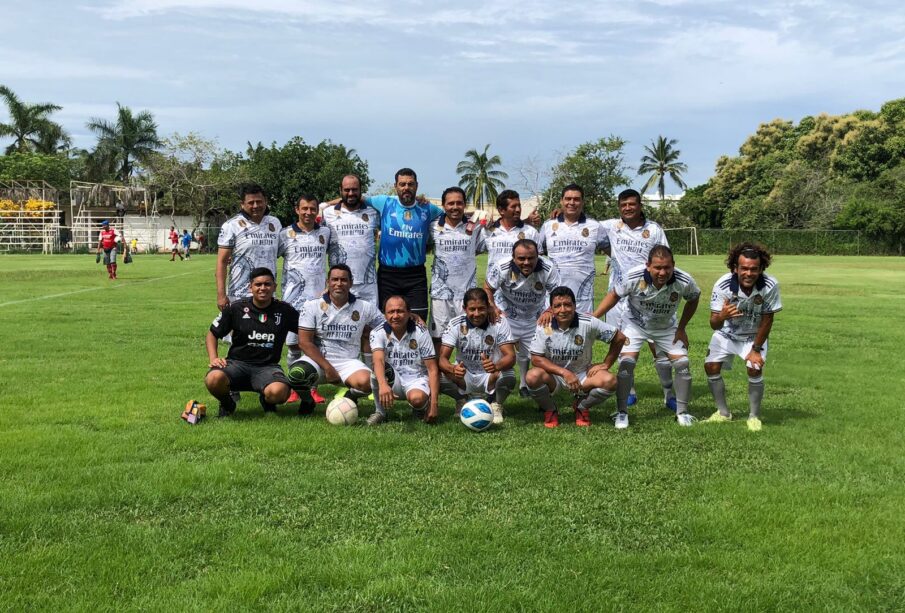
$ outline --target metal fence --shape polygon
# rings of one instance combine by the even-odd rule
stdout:
[[[879,242],[868,239],[864,232],[852,230],[808,230],[786,229],[747,230],[731,229],[696,229],[681,228],[666,230],[667,237],[675,253],[691,254],[698,253],[702,255],[724,254],[734,245],[744,241],[754,241],[764,244],[775,254],[798,255],[902,255],[902,245]]]
[[[60,250],[60,236],[59,211],[53,210],[42,210],[40,211],[6,211],[0,212],[0,253],[19,252],[30,252],[53,253]]]

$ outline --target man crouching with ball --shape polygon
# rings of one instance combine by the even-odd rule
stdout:
[[[377,425],[386,421],[386,410],[391,408],[396,398],[405,399],[413,409],[413,414],[428,423],[435,423],[438,413],[438,402],[440,378],[436,355],[431,337],[424,327],[416,323],[411,314],[408,303],[403,296],[389,296],[384,307],[385,324],[371,331],[370,344],[373,357],[374,372],[371,381],[371,386],[375,393],[375,411],[367,420],[368,425]]]
[[[206,348],[208,353],[210,370],[204,380],[208,390],[220,402],[219,417],[228,417],[236,411],[236,403],[230,392],[252,390],[260,393],[260,403],[265,412],[276,411],[276,405],[286,402],[290,393],[289,381],[279,365],[287,334],[298,330],[299,313],[290,305],[274,298],[275,280],[272,271],[264,267],[253,269],[249,276],[251,297],[231,302],[214,320],[206,337]],[[232,341],[226,359],[218,357],[218,341],[232,332]]]

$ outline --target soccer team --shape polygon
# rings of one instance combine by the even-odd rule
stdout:
[[[585,216],[581,186],[565,186],[556,215],[541,224],[536,214],[522,221],[519,194],[505,189],[495,201],[500,219],[486,227],[465,219],[465,192],[456,186],[443,191],[440,208],[417,199],[417,173],[405,167],[395,174],[395,196],[362,197],[359,178],[351,174],[342,179],[339,199],[322,204],[308,194],[301,195],[295,208],[297,220],[285,228],[268,212],[266,195],[258,185],[245,185],[240,189],[241,211],[223,225],[218,239],[217,302],[220,311],[206,338],[210,368],[205,383],[226,417],[235,411],[238,391],[256,391],[265,412],[298,398],[300,415],[313,413],[321,382],[343,386],[340,392],[355,403],[373,393],[374,411],[367,419],[369,426],[383,423],[396,400],[408,402],[415,414],[431,424],[437,420],[440,393],[455,399],[457,410],[470,398],[484,398],[491,403],[495,423],[502,423],[505,401],[518,384],[520,396],[534,398],[548,428],[559,426],[558,392],[570,392],[576,426],[589,426],[591,408],[616,395],[615,428],[629,426],[628,407],[635,403],[634,368],[645,343],[652,351],[666,406],[675,411],[677,424],[690,427],[696,420],[688,411],[692,380],[686,329],[698,306],[701,291],[690,274],[677,268],[662,227],[645,218],[640,193],[627,189],[618,195],[619,218],[600,221]],[[733,247],[726,261],[729,271],[716,282],[712,291],[710,325],[714,331],[704,365],[717,410],[707,421],[731,421],[721,372],[739,356],[748,366],[749,429],[759,431],[764,367],[773,315],[781,309],[778,281],[765,273],[772,257],[762,245],[747,242]],[[603,300],[594,307],[595,254],[610,255],[609,288]],[[489,253],[484,286],[477,286],[477,253]],[[275,299],[275,272],[279,257],[283,257],[282,300]],[[594,342],[610,345],[602,363],[593,363]],[[226,359],[217,356],[220,338],[231,343]],[[429,287],[425,265],[428,248],[434,251]],[[286,372],[280,367],[284,344],[288,346]]]

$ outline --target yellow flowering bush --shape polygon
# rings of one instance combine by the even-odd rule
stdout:
[[[53,202],[37,199],[29,199],[24,206],[24,210],[29,212],[31,217],[42,217],[41,213],[45,211],[53,211],[56,207]]]
[[[0,212],[14,212],[20,210],[20,207],[21,206],[9,199],[0,199]]]

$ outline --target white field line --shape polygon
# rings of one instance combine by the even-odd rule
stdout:
[[[206,271],[191,271],[178,274],[132,282],[110,286],[104,286],[89,288],[54,294],[35,297],[31,298],[0,303],[0,308],[7,306],[62,297],[83,293],[104,290],[124,289],[136,285],[171,279],[179,277]]]

